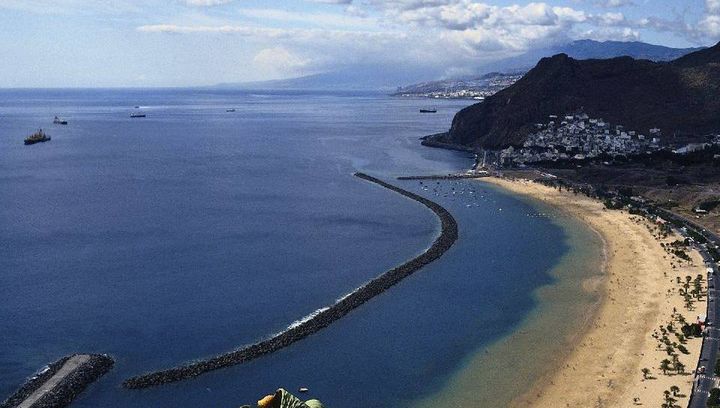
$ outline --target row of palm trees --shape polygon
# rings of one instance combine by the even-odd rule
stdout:
[[[672,354],[672,361],[668,359],[663,359],[660,363],[660,368],[663,372],[664,375],[667,375],[668,371],[673,371],[677,374],[685,374],[685,366],[678,358],[678,354]]]
[[[674,385],[670,387],[670,389],[663,392],[664,396],[663,403],[660,408],[679,408],[679,405],[676,404],[677,398],[681,396],[679,393],[680,389]]]

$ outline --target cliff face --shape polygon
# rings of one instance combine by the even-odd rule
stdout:
[[[718,93],[720,82],[720,44],[688,55],[668,63],[654,62],[623,57],[603,60],[575,60],[564,54],[542,59],[531,71],[515,84],[480,103],[467,107],[456,114],[449,132],[442,141],[462,145],[495,148],[521,144],[534,124],[548,122],[548,115],[571,113],[581,110],[593,117],[602,118],[611,123],[622,124],[628,128],[644,132],[653,127],[661,128],[666,138],[672,134],[699,135],[720,130],[720,99]]]

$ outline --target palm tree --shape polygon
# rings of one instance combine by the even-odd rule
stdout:
[[[642,368],[641,371],[643,375],[643,379],[647,379],[649,374],[650,374],[650,370],[647,368]]]
[[[671,396],[671,392],[665,389],[664,394],[664,401],[663,407],[671,408],[675,407],[675,404],[674,404],[677,400]]]
[[[667,359],[663,359],[660,364],[660,368],[663,372],[663,374],[667,374],[667,371],[670,370],[671,366],[671,361]]]
[[[679,387],[678,387],[675,385],[674,385],[670,387],[670,391],[671,391],[673,396],[676,397],[680,391]]]
[[[677,373],[684,374],[685,365],[681,362],[677,361],[679,362],[675,363],[674,367]]]

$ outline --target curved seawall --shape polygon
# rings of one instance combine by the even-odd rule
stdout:
[[[272,337],[244,348],[199,361],[169,369],[146,374],[130,378],[123,383],[124,387],[134,389],[146,388],[191,378],[210,371],[243,363],[274,352],[317,332],[388,289],[421,268],[442,256],[454,243],[458,237],[457,223],[451,214],[439,204],[413,193],[363,173],[355,173],[355,176],[401,194],[424,205],[434,212],[441,222],[441,233],[427,250],[420,255],[380,275],[354,291],[326,309]]]

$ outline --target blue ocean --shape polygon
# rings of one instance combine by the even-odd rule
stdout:
[[[232,407],[252,403],[281,386],[292,391],[305,386],[329,408],[407,407],[441,389],[473,354],[510,334],[539,306],[533,291],[554,281],[550,272],[571,250],[565,229],[530,203],[476,181],[397,181],[396,176],[462,172],[474,163],[470,154],[422,147],[418,137],[447,130],[454,114],[471,101],[408,99],[373,93],[282,92],[186,89],[140,89],[132,90],[0,90],[0,401],[46,364],[71,353],[109,353],[116,361],[115,368],[87,389],[72,406],[79,407]],[[459,223],[460,239],[443,257],[320,332],[274,354],[182,382],[144,390],[124,390],[120,385],[127,377],[226,352],[277,333],[428,247],[439,232],[439,220],[423,205],[352,176],[359,170],[432,199],[451,211]],[[24,147],[23,138],[41,127],[52,136],[52,141]],[[55,114],[69,121],[67,126],[51,124]],[[419,108],[436,106],[436,114],[419,114]],[[135,111],[147,114],[145,118],[130,118]]]

